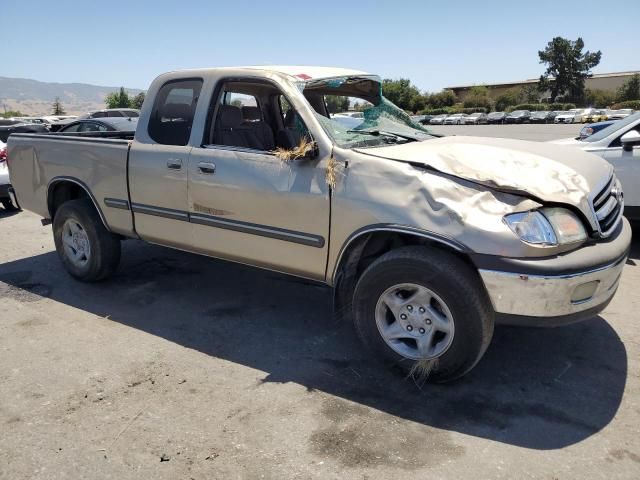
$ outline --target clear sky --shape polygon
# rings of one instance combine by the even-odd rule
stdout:
[[[319,65],[351,67],[393,78],[410,78],[420,89],[434,91],[449,86],[536,78],[543,72],[536,53],[556,35],[574,39],[581,35],[588,50],[602,50],[602,60],[595,73],[640,69],[640,0],[510,1],[371,1],[193,0],[98,0],[0,0],[0,26],[2,33],[0,76],[33,78],[37,80],[145,88],[156,75],[168,70],[197,67],[274,64]]]

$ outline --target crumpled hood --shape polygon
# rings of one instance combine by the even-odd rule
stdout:
[[[507,192],[518,193],[548,202],[566,203],[579,207],[587,217],[591,217],[588,196],[595,189],[602,188],[613,172],[613,167],[598,156],[587,153],[578,148],[547,143],[485,137],[450,136],[430,140],[376,148],[358,149],[360,153],[388,159],[425,165],[441,172]]]

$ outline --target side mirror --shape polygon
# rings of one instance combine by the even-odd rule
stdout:
[[[632,151],[634,146],[640,145],[640,133],[636,130],[630,130],[620,137],[620,141],[622,145],[623,150],[628,151]]]

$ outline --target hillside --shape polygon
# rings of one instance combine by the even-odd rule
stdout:
[[[56,97],[60,98],[61,103],[68,114],[81,114],[91,110],[105,108],[104,99],[107,94],[118,90],[119,87],[100,86],[78,83],[64,83],[42,82],[35,80],[18,78],[0,77],[0,111],[17,110],[27,115],[45,115],[51,113],[51,105]],[[127,92],[131,95],[135,95],[143,90],[126,88]]]

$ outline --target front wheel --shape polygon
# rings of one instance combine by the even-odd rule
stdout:
[[[68,273],[79,280],[89,282],[97,281],[107,278],[116,270],[120,259],[121,251],[120,239],[106,229],[90,199],[78,199],[65,202],[56,212],[53,222],[54,241],[58,255]]]
[[[471,370],[482,357],[492,338],[494,325],[494,315],[492,307],[477,272],[460,259],[449,253],[422,247],[405,247],[385,253],[367,268],[357,283],[354,294],[354,322],[359,337],[372,352],[386,363],[396,365],[411,374],[426,365],[430,381],[443,382],[455,380]]]

